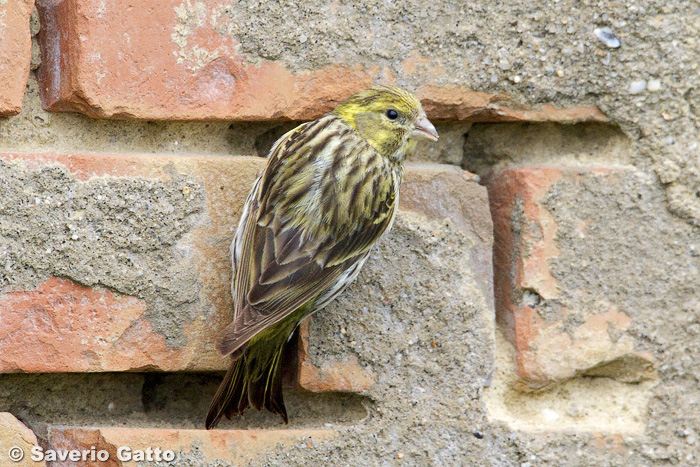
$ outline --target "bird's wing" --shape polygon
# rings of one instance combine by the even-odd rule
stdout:
[[[358,163],[356,151],[364,148],[353,130],[336,122],[321,119],[301,126],[282,137],[272,148],[268,165],[248,199],[241,222],[233,246],[234,270],[234,320],[221,334],[217,347],[224,356],[236,352],[258,332],[281,320],[318,295],[335,282],[347,269],[366,256],[372,245],[391,226],[397,202],[397,183],[372,181],[372,177],[392,178],[379,170],[368,170],[370,179],[363,182],[372,184],[371,202],[358,211],[349,224],[348,215],[332,226],[334,217],[323,211],[334,205],[320,199],[325,183],[337,188],[340,183],[331,173],[343,164]],[[329,163],[314,164],[314,158],[329,157]],[[324,139],[329,137],[341,140],[328,142]],[[321,133],[319,126],[326,129],[328,134]]]

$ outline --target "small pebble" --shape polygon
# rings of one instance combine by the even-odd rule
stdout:
[[[609,27],[603,27],[594,29],[594,35],[609,48],[615,49],[620,47],[622,42],[617,38]]]
[[[647,83],[646,89],[650,92],[656,92],[660,90],[661,88],[661,84],[660,80],[654,79],[650,79]]]
[[[403,459],[404,455],[403,453],[399,453],[398,452],[397,457],[399,460],[402,459]]]
[[[630,83],[628,90],[630,94],[638,94],[645,90],[648,83],[644,80],[640,80],[638,81],[634,81]]]

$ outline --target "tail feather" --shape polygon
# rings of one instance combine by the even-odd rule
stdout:
[[[269,353],[254,346],[250,347],[238,358],[233,361],[210,406],[205,423],[206,429],[213,429],[225,415],[229,420],[232,416],[243,414],[251,405],[259,410],[264,408],[275,414],[280,415],[286,424],[288,419],[283,398],[282,383],[282,376],[280,365],[285,345],[281,345]]]
[[[280,346],[274,354],[269,365],[252,380],[248,383],[249,398],[250,404],[258,410],[264,408],[275,414],[279,414],[287,425],[288,419],[283,398],[282,385],[282,374],[280,367],[284,346]]]
[[[237,358],[231,365],[217,391],[213,399],[206,417],[205,425],[206,429],[214,428],[219,422],[224,415],[229,419],[233,416],[242,413],[248,408],[247,385],[244,384],[244,363],[243,358]]]
[[[288,418],[283,397],[282,384],[282,375],[281,371],[277,371],[264,406],[273,413],[280,415],[284,421],[285,424],[288,424]]]

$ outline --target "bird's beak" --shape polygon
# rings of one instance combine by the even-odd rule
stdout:
[[[410,134],[410,138],[428,140],[433,141],[437,141],[439,136],[433,124],[428,120],[426,116],[422,116],[415,124],[414,128]]]

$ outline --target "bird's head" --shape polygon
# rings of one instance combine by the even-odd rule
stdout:
[[[400,88],[388,86],[375,86],[370,89],[352,96],[337,106],[333,113],[357,130],[364,139],[378,151],[381,155],[402,160],[407,152],[411,151],[417,140],[437,141],[438,135],[433,125],[427,118],[418,99],[411,93]]]

